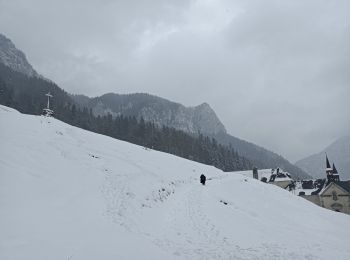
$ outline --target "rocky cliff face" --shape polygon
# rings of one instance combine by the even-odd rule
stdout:
[[[196,107],[186,107],[180,104],[158,97],[147,94],[133,94],[127,95],[107,94],[100,97],[95,98],[89,101],[88,105],[93,111],[94,115],[105,115],[109,113],[115,116],[122,114],[128,116],[134,116],[138,118],[142,117],[147,121],[153,122],[160,127],[164,125],[171,127],[190,133],[196,133],[200,132],[204,134],[211,134],[226,133],[226,129],[210,106],[206,102]]]
[[[28,62],[25,55],[22,51],[18,50],[11,40],[4,36],[5,35],[0,34],[0,62],[9,67],[13,70],[24,74],[30,77],[39,77],[39,75]]]
[[[316,178],[325,178],[326,176],[325,170],[326,166],[325,159],[325,153],[327,153],[329,159],[332,163],[334,162],[342,180],[346,180],[350,179],[350,136],[347,136],[340,138],[333,143],[329,146],[319,153],[312,155],[297,162],[296,163],[297,166],[307,172],[311,175]]]

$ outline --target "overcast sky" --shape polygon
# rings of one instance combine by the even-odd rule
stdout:
[[[319,151],[339,137],[350,133],[350,0],[292,0],[288,1],[274,0],[237,0],[206,0],[200,1],[174,0],[126,1],[112,0],[0,0],[0,31],[12,40],[18,48],[24,51],[30,62],[38,72],[54,81],[70,93],[81,93],[90,96],[97,96],[109,92],[121,93],[148,92],[191,107],[206,102],[210,104],[231,134],[263,146],[293,161]]]

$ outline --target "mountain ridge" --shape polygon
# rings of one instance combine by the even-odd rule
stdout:
[[[298,167],[303,169],[309,173],[316,178],[325,178],[326,175],[325,170],[326,166],[325,161],[326,153],[332,163],[334,162],[339,173],[341,179],[350,179],[350,136],[344,136],[339,138],[332,143],[320,152],[311,155],[305,158],[300,160],[295,163]]]
[[[221,144],[231,145],[237,149],[238,153],[252,162],[254,166],[261,169],[270,168],[281,168],[290,173],[294,179],[301,179],[310,178],[309,174],[303,170],[289,162],[289,161],[280,155],[263,147],[242,139],[238,138],[226,133],[222,134],[214,135],[214,138],[218,140]]]
[[[242,156],[248,159],[257,167],[261,169],[268,168],[276,168],[280,167],[291,173],[295,179],[310,178],[308,174],[281,156],[260,146],[233,136],[227,133],[226,129],[210,106],[206,102],[194,107],[186,107],[179,103],[173,102],[163,98],[145,93],[123,94],[108,93],[99,97],[91,98],[79,95],[73,97],[77,102],[90,108],[94,111],[96,115],[105,115],[110,114],[116,116],[123,114],[129,116],[135,116],[138,118],[142,118],[146,121],[155,122],[160,126],[165,125],[188,133],[195,134],[201,133],[214,138],[220,143],[224,145],[230,145]],[[186,110],[192,114],[186,116]]]
[[[113,93],[108,93],[101,96],[92,98],[77,96],[71,96],[79,103],[92,109],[93,113],[101,116],[106,115],[109,113],[113,116],[117,116],[121,114],[128,116],[136,116],[139,120],[142,116],[144,120],[153,122],[160,127],[164,125],[171,127],[190,133],[195,134],[199,132],[205,134],[216,134],[222,132],[226,132],[225,126],[221,122],[214,111],[209,104],[205,103],[192,107],[187,107],[179,103],[174,102],[167,99],[146,93],[119,94]]]

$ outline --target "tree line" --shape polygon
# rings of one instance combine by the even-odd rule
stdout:
[[[30,77],[12,70],[0,63],[0,104],[15,108],[23,113],[41,115],[43,109],[46,105],[46,99],[45,94],[49,91],[53,94],[52,107],[54,111],[54,117],[69,124],[91,131],[142,146],[175,155],[184,158],[209,165],[212,165],[224,171],[230,171],[251,169],[252,165],[249,160],[241,156],[234,150],[232,146],[226,146],[218,143],[216,139],[205,136],[200,133],[193,135],[166,126],[160,127],[151,122],[147,122],[142,118],[138,119],[134,117],[121,115],[114,117],[110,114],[103,116],[95,116],[92,110],[77,105],[69,95],[55,84],[42,78]]]

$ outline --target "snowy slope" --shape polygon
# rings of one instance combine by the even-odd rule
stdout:
[[[94,259],[346,259],[350,259],[349,236],[350,216],[322,209],[273,185],[268,185],[239,174],[225,174],[215,168],[137,146],[73,127],[56,120],[21,114],[14,110],[0,106],[1,144],[0,157],[0,259],[53,259],[85,260]],[[209,178],[207,186],[199,185],[198,176],[204,172]]]

